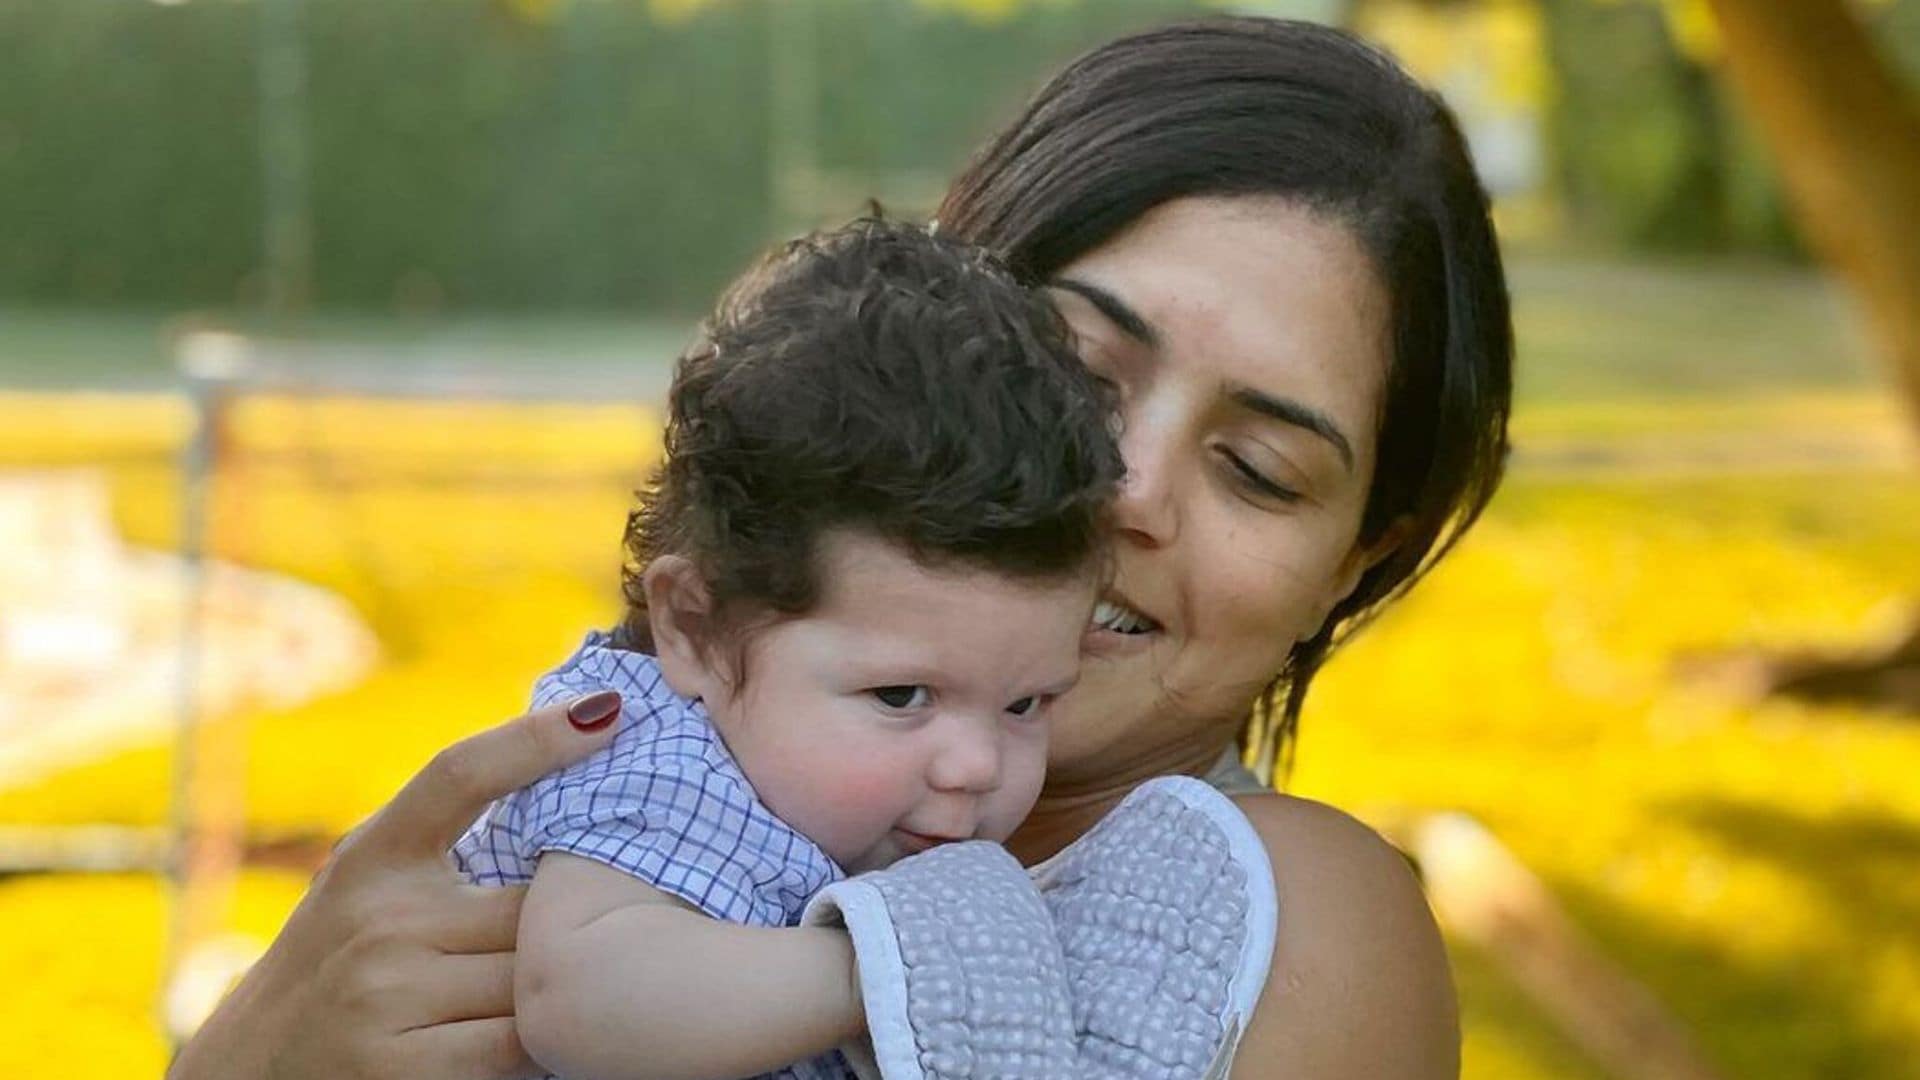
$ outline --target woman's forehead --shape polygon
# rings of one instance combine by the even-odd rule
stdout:
[[[1188,198],[1159,206],[1108,242],[1060,270],[1062,290],[1081,294],[1069,309],[1085,304],[1079,324],[1092,314],[1107,324],[1100,330],[1150,349],[1156,360],[1185,375],[1248,388],[1273,398],[1296,401],[1333,419],[1357,443],[1370,441],[1390,355],[1391,307],[1372,260],[1350,229],[1330,216],[1279,198]]]

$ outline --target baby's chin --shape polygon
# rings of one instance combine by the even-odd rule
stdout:
[[[883,869],[901,860],[949,843],[961,842],[962,837],[933,842],[890,830],[884,839],[867,851],[843,861],[836,860],[846,874],[850,876]],[[995,842],[1004,842],[1007,835],[983,835],[964,839],[989,839]]]
[[[841,868],[846,875],[850,877],[865,873],[885,869],[903,857],[899,852],[884,856],[877,853],[865,853],[861,855],[840,863]]]
[[[924,849],[916,845],[910,845],[890,831],[878,842],[867,850],[842,860],[836,860],[848,876],[884,869],[903,859]]]

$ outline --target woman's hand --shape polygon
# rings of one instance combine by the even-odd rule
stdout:
[[[540,1074],[516,1040],[512,1015],[512,960],[522,891],[464,884],[448,864],[446,850],[490,801],[585,756],[609,742],[619,710],[619,695],[606,691],[524,715],[443,750],[390,803],[341,842],[269,950],[178,1056],[168,1074],[170,1080],[495,1080]]]

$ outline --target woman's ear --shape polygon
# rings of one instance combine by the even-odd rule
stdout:
[[[1367,544],[1356,542],[1337,571],[1336,576],[1323,598],[1323,603],[1306,635],[1300,640],[1307,640],[1318,634],[1333,611],[1353,593],[1366,573],[1396,553],[1412,532],[1413,520],[1409,515],[1397,519],[1372,542]]]
[[[694,561],[679,555],[661,555],[648,564],[641,579],[656,657],[668,686],[680,697],[710,699],[726,685],[712,661],[711,637],[713,616],[711,594]]]

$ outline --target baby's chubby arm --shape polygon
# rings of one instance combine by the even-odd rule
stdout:
[[[542,856],[520,917],[514,1005],[519,1037],[531,1057],[551,1071],[603,1080],[686,1080],[758,1074],[822,1053],[864,1032],[864,1021],[851,941],[843,930],[817,927],[769,928],[721,922],[620,871],[578,856],[553,851]]]

